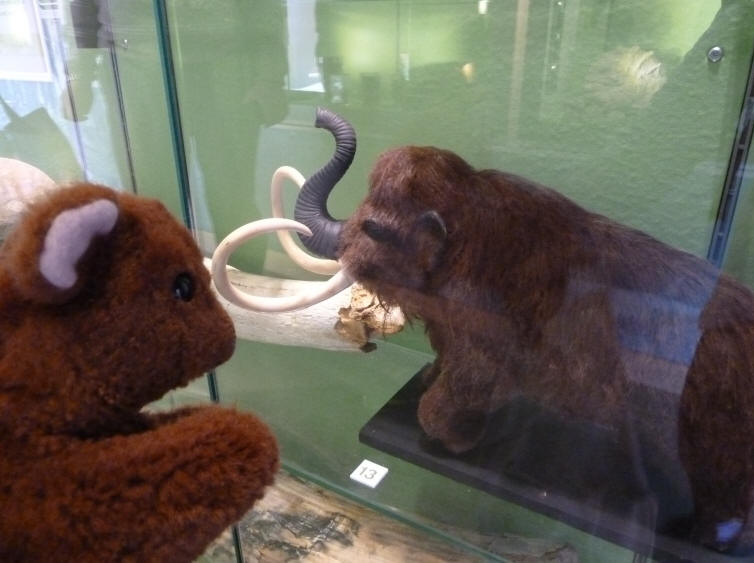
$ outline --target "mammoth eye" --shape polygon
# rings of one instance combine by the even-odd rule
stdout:
[[[371,219],[366,219],[362,224],[362,230],[367,236],[377,242],[383,243],[390,242],[395,239],[395,233],[388,228]]]
[[[181,273],[174,279],[172,290],[175,298],[187,302],[191,300],[194,294],[195,290],[194,282],[191,276],[187,273]]]

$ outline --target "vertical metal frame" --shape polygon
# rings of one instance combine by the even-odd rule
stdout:
[[[153,4],[154,10],[158,44],[160,53],[164,87],[168,109],[168,115],[171,133],[171,137],[181,200],[183,219],[188,228],[194,233],[195,229],[193,218],[189,176],[178,93],[170,30],[165,0],[154,0]]]
[[[169,23],[166,4],[165,0],[154,0],[153,4],[161,62],[173,151],[175,162],[182,209],[183,219],[187,227],[196,235],[196,229],[193,219],[193,210],[187,160],[178,94]],[[210,370],[207,375],[210,400],[215,403],[219,402],[220,396],[216,373]],[[243,563],[243,556],[239,530],[237,525],[231,529],[236,560],[239,563]]]
[[[729,241],[748,156],[754,134],[754,54],[753,52],[749,72],[748,81],[738,121],[725,180],[707,255],[707,259],[718,267],[722,267]]]

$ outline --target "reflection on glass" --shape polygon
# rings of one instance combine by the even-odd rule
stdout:
[[[322,104],[343,114],[359,132],[356,160],[327,205],[335,218],[348,218],[367,192],[367,178],[381,152],[399,145],[433,145],[454,151],[476,167],[504,169],[550,185],[587,208],[644,231],[670,245],[704,257],[710,240],[753,47],[750,2],[635,4],[620,9],[595,2],[521,2],[514,3],[356,2],[287,3],[288,48],[287,113],[279,123],[261,128],[253,181],[233,197],[235,186],[205,184],[215,229],[220,237],[242,223],[269,215],[268,183],[276,166],[291,164],[309,176],[329,157],[331,138],[312,128],[314,107]],[[474,307],[471,298],[484,282],[484,275],[470,276],[454,299],[427,300],[415,313],[429,329],[429,342],[408,333],[363,359],[245,344],[221,377],[226,393],[270,414],[288,448],[288,467],[359,496],[363,494],[345,479],[347,459],[370,455],[398,470],[404,481],[377,492],[380,507],[497,535],[501,531],[481,514],[518,514],[510,529],[541,537],[543,529],[534,516],[476,492],[456,488],[443,499],[435,476],[416,465],[444,473],[413,446],[385,446],[392,433],[369,442],[376,450],[353,441],[374,412],[407,401],[404,411],[416,430],[416,411],[424,429],[467,430],[476,437],[453,450],[470,450],[459,458],[430,449],[453,466],[504,463],[516,478],[560,500],[559,510],[576,498],[600,514],[580,512],[581,528],[612,540],[631,522],[666,535],[657,540],[650,534],[637,541],[646,547],[688,535],[719,549],[734,546],[746,506],[708,517],[699,509],[703,523],[695,529],[689,518],[706,485],[679,450],[678,422],[690,367],[706,348],[702,313],[740,288],[702,261],[635,234],[626,234],[625,249],[615,251],[616,268],[602,264],[608,244],[600,238],[581,243],[585,261],[562,272],[559,294],[550,302],[532,281],[510,307],[539,302],[543,318],[529,319],[529,333],[487,303]],[[478,247],[490,249],[489,271],[503,271],[505,249],[528,241],[559,249],[566,231],[554,222],[536,238],[500,236]],[[246,269],[301,277],[272,239],[236,262]],[[444,364],[480,383],[478,416],[455,416],[444,406],[458,391],[474,395],[464,377],[441,376]],[[245,391],[243,362],[260,361],[286,384],[255,380],[254,397]],[[380,269],[400,288],[413,280],[408,257],[402,256]],[[228,220],[215,200],[252,198],[236,223]],[[518,374],[512,401],[492,383],[503,370]],[[584,559],[599,561],[601,545],[570,534]],[[650,258],[656,248],[668,249],[675,274],[668,274]],[[726,56],[714,62],[706,57],[711,44],[724,44]],[[296,415],[282,408],[296,391],[300,390]],[[504,459],[493,457],[490,440],[506,444]],[[319,398],[312,413],[305,409],[311,392]],[[185,58],[183,78],[190,84],[192,64]],[[321,405],[327,404],[337,421],[323,419]],[[410,461],[407,465],[380,451],[380,447]],[[392,240],[389,234],[368,229],[376,239]],[[438,328],[454,320],[461,324],[443,332]],[[407,242],[403,227],[392,239]],[[365,260],[367,245],[352,252]],[[286,209],[292,210],[295,190],[291,189]],[[538,262],[543,273],[561,271]],[[680,435],[684,447],[698,438]],[[487,442],[472,448],[483,431]],[[409,174],[408,162],[395,168]]]
[[[0,53],[0,79],[11,80],[27,80],[50,81],[51,77],[50,61],[45,44],[41,36],[41,25],[39,9],[36,3],[28,0],[5,1],[0,9],[0,33],[2,49]]]
[[[46,3],[23,1],[4,3],[0,23],[13,31],[4,37],[0,75],[0,97],[3,107],[0,117],[0,151],[4,156],[17,158],[38,167],[58,182],[64,183],[80,179],[94,180],[125,189],[134,189],[133,165],[128,147],[128,136],[123,113],[116,54],[112,48],[111,25],[106,2],[70,0],[70,2]]]

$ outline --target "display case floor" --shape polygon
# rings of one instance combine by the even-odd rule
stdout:
[[[516,400],[490,417],[484,439],[474,450],[459,456],[451,455],[439,445],[429,440],[420,428],[416,415],[419,399],[425,388],[419,371],[362,429],[359,436],[363,443],[457,481],[534,510],[625,547],[642,556],[665,562],[730,563],[747,559],[721,555],[681,539],[686,523],[681,515],[688,512],[689,499],[674,497],[673,488],[661,471],[643,467],[638,471],[612,432],[587,423],[567,422],[523,399]]]
[[[382,514],[309,482],[297,478],[285,472],[279,472],[274,485],[237,526],[237,532],[244,563],[278,563],[299,561],[337,563],[369,562],[374,563],[480,563],[491,559],[461,549],[441,538]],[[577,563],[578,557],[574,550],[568,546],[555,541],[530,539],[511,536],[506,538],[494,538],[501,560],[522,563]],[[232,532],[228,530],[212,544],[197,563],[233,563],[237,561]],[[480,538],[469,538],[479,543]]]

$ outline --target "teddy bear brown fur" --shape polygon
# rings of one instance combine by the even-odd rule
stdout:
[[[0,249],[0,531],[0,561],[192,561],[223,530],[241,517],[271,483],[279,462],[276,441],[267,427],[253,415],[215,406],[198,406],[152,415],[141,408],[227,360],[234,350],[235,336],[231,320],[214,297],[201,255],[191,236],[159,202],[89,184],[79,184],[56,191],[29,211]]]

